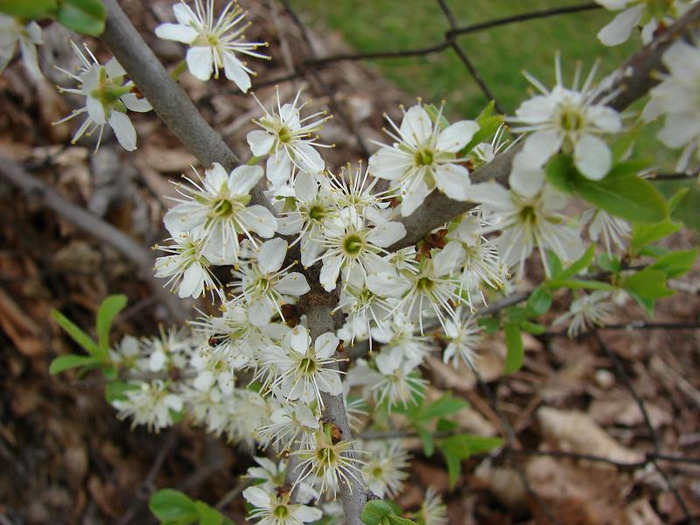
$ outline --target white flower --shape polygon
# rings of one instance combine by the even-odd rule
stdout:
[[[380,498],[398,496],[404,480],[408,478],[408,473],[404,471],[409,467],[410,456],[402,447],[399,441],[377,442],[369,442],[363,447],[367,452],[368,462],[363,466],[362,471],[369,490]]]
[[[283,486],[285,482],[285,474],[287,466],[286,460],[281,460],[277,463],[266,457],[253,457],[254,461],[260,466],[256,467],[249,467],[245,476],[257,480],[263,481],[263,484],[256,486],[269,492],[273,491],[278,487]]]
[[[461,312],[458,312],[458,321],[447,320],[445,330],[445,339],[448,343],[443,354],[443,360],[446,364],[452,359],[452,365],[457,369],[460,357],[464,363],[471,368],[475,370],[475,365],[474,361],[476,353],[476,349],[482,338],[475,317],[471,316],[466,318],[462,318]]]
[[[621,11],[613,20],[599,31],[597,35],[600,41],[606,46],[616,46],[628,40],[634,27],[642,26],[642,39],[645,44],[651,41],[657,28],[661,25],[668,25],[681,16],[690,6],[695,1],[675,0],[654,1],[646,0],[596,0],[596,2],[609,10],[616,11]]]
[[[291,450],[295,444],[299,448],[307,448],[313,445],[314,435],[316,431],[320,430],[319,414],[315,414],[305,405],[301,404],[297,406],[285,405],[271,413],[270,423],[258,429],[257,433],[262,443],[272,445],[277,451],[282,452]]]
[[[437,124],[433,124],[429,115],[420,104],[406,111],[402,109],[404,116],[400,127],[387,117],[394,131],[387,131],[390,137],[396,141],[392,146],[381,145],[381,149],[370,157],[368,169],[374,176],[390,180],[392,188],[399,189],[402,197],[401,214],[408,217],[436,187],[451,198],[462,201],[467,200],[470,181],[468,168],[459,163],[467,159],[458,158],[457,154],[467,145],[479,128],[475,121],[459,121],[442,130],[440,124],[442,117],[441,111],[437,118]]]
[[[117,400],[112,403],[119,411],[118,417],[122,419],[133,417],[132,428],[138,424],[145,424],[151,430],[158,431],[173,424],[172,412],[178,412],[182,410],[183,402],[180,396],[170,392],[164,382],[159,380],[141,384],[139,389],[125,391],[126,400]]]
[[[243,492],[244,498],[255,507],[249,514],[250,519],[259,519],[259,524],[264,525],[299,525],[319,520],[323,517],[323,512],[319,509],[299,504],[294,504],[290,503],[290,494],[284,494],[279,496],[273,492],[266,491],[256,486],[246,488]]]
[[[700,48],[696,42],[692,44],[678,40],[663,54],[662,61],[669,73],[665,74],[658,73],[663,82],[650,91],[651,99],[645,108],[643,115],[644,120],[649,121],[661,115],[665,115],[665,124],[657,136],[666,145],[671,148],[686,147],[678,164],[679,171],[683,171],[693,150],[700,156],[700,94],[697,88],[700,82]]]
[[[0,13],[0,73],[2,73],[14,55],[17,43],[19,42],[26,69],[35,80],[43,77],[38,64],[36,45],[43,44],[42,37],[41,27],[34,21],[25,24],[12,17]]]
[[[237,3],[229,2],[215,21],[214,12],[214,0],[209,0],[205,8],[202,0],[196,0],[194,12],[184,1],[172,7],[178,24],[165,23],[158,26],[155,31],[157,37],[190,45],[186,55],[186,60],[189,71],[199,80],[206,81],[210,79],[212,74],[218,79],[220,69],[224,69],[226,78],[234,82],[245,94],[251,86],[249,75],[256,75],[250,68],[235,55],[238,53],[265,59],[270,58],[254,50],[268,44],[245,42],[244,31],[250,24],[244,24],[245,14]]]
[[[579,231],[567,225],[568,218],[559,212],[567,206],[567,198],[546,184],[532,197],[526,198],[495,183],[475,184],[473,200],[482,202],[490,213],[491,226],[485,229],[484,234],[493,231],[502,231],[497,243],[503,261],[510,266],[518,265],[517,275],[523,277],[525,261],[537,246],[546,272],[548,272],[546,249],[553,250],[562,261],[571,262],[577,259],[583,252],[583,246]]]
[[[588,209],[583,212],[581,219],[583,223],[588,223],[588,230],[590,239],[595,242],[602,241],[607,253],[610,255],[613,253],[613,245],[617,247],[621,251],[625,249],[626,241],[629,237],[631,233],[631,226],[627,222],[604,211],[599,209]]]
[[[351,271],[356,265],[364,276],[372,271],[378,271],[389,266],[380,256],[387,252],[383,249],[390,246],[405,236],[406,230],[402,223],[384,220],[377,210],[367,209],[366,217],[360,216],[354,208],[344,208],[337,216],[331,217],[324,221],[322,230],[324,253],[321,257],[323,264],[320,275],[320,282],[326,291],[332,291],[342,270]],[[365,217],[374,223],[370,224],[365,219]]]
[[[426,491],[424,499],[421,505],[421,509],[417,512],[415,517],[424,525],[448,525],[449,522],[447,514],[447,509],[441,498],[433,487],[429,487]]]
[[[207,245],[206,240],[199,231],[194,230],[190,232],[180,232],[175,234],[170,238],[172,244],[164,246],[156,246],[159,250],[172,254],[157,258],[155,264],[155,276],[161,278],[170,277],[165,286],[170,286],[171,290],[177,289],[179,297],[189,297],[198,298],[207,291],[223,293],[220,289],[220,284],[209,268],[213,264],[232,264],[235,259],[232,253],[220,255],[205,252],[211,251],[211,245]],[[230,252],[233,246],[228,246]]]
[[[86,112],[87,118],[74,134],[72,141],[74,143],[84,135],[90,136],[93,132],[100,129],[95,150],[99,148],[105,125],[109,124],[121,146],[128,151],[135,151],[137,138],[135,128],[126,114],[127,109],[138,112],[146,112],[152,109],[149,102],[133,93],[133,83],[124,81],[125,71],[113,57],[102,67],[86,45],[85,49],[91,60],[89,60],[75,43],[71,42],[72,46],[82,65],[76,75],[61,68],[56,69],[77,80],[79,88],[67,88],[59,87],[60,92],[84,96],[86,106],[74,111],[69,115],[53,124],[58,125]]]
[[[284,321],[284,316],[280,306],[286,303],[285,296],[298,297],[307,293],[310,288],[303,274],[297,272],[287,273],[288,268],[281,269],[287,250],[287,241],[277,237],[262,244],[254,259],[241,265],[238,269],[233,272],[234,276],[240,278],[240,283],[235,287],[241,291],[245,300],[248,304],[249,321],[256,326],[263,326],[268,324],[273,314],[277,312]]]
[[[406,270],[398,273],[381,271],[368,275],[367,280],[368,287],[375,293],[389,297],[400,298],[393,311],[402,310],[412,316],[418,316],[420,332],[424,333],[424,316],[431,310],[443,326],[446,315],[454,319],[456,315],[455,306],[463,303],[465,299],[461,296],[459,279],[454,276],[464,262],[465,254],[460,242],[452,241],[431,257],[422,257],[416,271]]]
[[[213,243],[212,247],[207,249],[207,253],[213,253],[223,258],[230,254],[236,262],[240,249],[239,234],[245,235],[255,244],[252,232],[256,233],[265,238],[271,238],[277,230],[276,219],[269,210],[260,205],[247,206],[251,199],[249,192],[263,176],[263,169],[258,166],[238,166],[229,175],[220,163],[214,163],[205,173],[205,178],[200,180],[201,185],[186,177],[193,187],[180,184],[178,189],[184,198],[174,199],[179,203],[168,211],[164,218],[166,228],[173,234],[200,228],[208,243]]]
[[[324,431],[317,431],[314,446],[293,451],[292,455],[298,456],[299,462],[295,470],[298,474],[294,487],[305,481],[315,482],[320,485],[318,499],[327,489],[333,493],[331,499],[335,499],[336,491],[342,481],[348,490],[352,490],[351,480],[363,485],[361,468],[364,463],[355,456],[361,453],[352,449],[356,442],[344,440],[334,443],[324,427]],[[311,476],[311,480],[306,479]]]
[[[587,330],[594,325],[602,326],[604,318],[612,311],[613,307],[610,301],[610,293],[606,291],[595,291],[591,293],[583,295],[572,302],[569,311],[555,319],[554,324],[558,324],[570,319],[570,324],[567,333],[570,337],[574,337]]]
[[[317,173],[323,170],[325,164],[315,147],[323,146],[316,142],[317,138],[313,134],[320,130],[325,122],[329,119],[325,112],[320,112],[301,118],[300,111],[306,103],[298,104],[301,91],[297,93],[293,103],[281,105],[278,91],[272,109],[268,111],[256,97],[254,97],[264,112],[263,116],[253,122],[264,129],[249,132],[247,136],[248,143],[254,156],[259,157],[268,155],[266,175],[272,184],[273,188],[277,188],[289,181],[295,166],[304,171],[311,173]]]
[[[325,392],[331,395],[338,395],[342,393],[342,387],[339,370],[329,367],[339,360],[333,357],[339,344],[337,337],[332,333],[328,332],[318,337],[313,344],[306,328],[302,325],[298,325],[294,329],[284,336],[280,347],[272,346],[265,351],[263,358],[265,362],[274,366],[279,370],[280,374],[271,385],[274,393],[278,388],[279,396],[287,400],[299,399],[303,402],[318,401],[319,406],[324,407],[320,392]]]
[[[531,198],[539,191],[544,181],[542,166],[560,150],[573,156],[575,166],[585,177],[597,181],[605,177],[612,166],[612,155],[608,146],[598,135],[618,133],[622,128],[621,117],[615,110],[605,105],[606,100],[596,101],[600,90],[591,86],[599,64],[594,65],[583,86],[579,89],[580,67],[578,65],[571,90],[563,86],[560,59],[557,54],[555,65],[557,84],[551,91],[526,72],[526,78],[542,93],[519,105],[515,116],[506,120],[518,124],[512,128],[515,133],[532,132],[525,138],[522,150],[515,156],[509,180],[510,186],[521,195]]]

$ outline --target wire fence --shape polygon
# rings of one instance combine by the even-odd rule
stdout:
[[[255,84],[256,88],[302,79],[312,79],[322,94],[328,97],[331,109],[354,136],[364,156],[370,155],[365,140],[358,132],[351,118],[344,112],[333,91],[324,81],[318,71],[344,61],[360,61],[425,56],[452,50],[462,63],[468,75],[488,100],[493,100],[498,111],[503,114],[503,108],[459,40],[460,36],[527,21],[574,14],[601,8],[599,4],[591,2],[568,6],[537,10],[470,25],[461,26],[445,0],[435,0],[448,25],[443,40],[421,48],[376,51],[361,53],[344,53],[321,57],[316,56],[309,31],[289,0],[281,0],[285,10],[300,32],[306,44],[306,56],[299,57],[289,74],[262,80]],[[526,474],[522,461],[527,458],[539,456],[565,460],[580,460],[607,464],[623,472],[632,472],[652,466],[659,474],[677,502],[684,518],[678,523],[688,524],[697,522],[698,517],[692,514],[688,503],[664,465],[682,464],[700,466],[700,458],[673,454],[664,450],[657,431],[654,427],[642,396],[638,393],[623,363],[614,350],[604,340],[596,330],[589,336],[594,338],[600,350],[611,362],[615,375],[629,393],[641,413],[648,438],[653,449],[646,452],[641,460],[634,462],[623,462],[609,457],[558,450],[543,450],[524,448],[519,441],[517,432],[500,407],[493,385],[488,384],[477,374],[477,384],[491,410],[496,414],[504,432],[505,444],[493,458],[504,461],[514,468],[529,498],[537,504],[549,523],[562,523],[557,514],[532,486]],[[699,323],[664,323],[642,322],[610,325],[600,330],[699,330]],[[386,439],[410,436],[406,431],[363,433],[362,439]],[[547,331],[541,338],[545,341],[567,334]],[[669,180],[688,178],[683,174],[669,174]],[[506,305],[521,302],[523,297],[516,297],[514,301],[504,300]],[[682,472],[678,475],[691,476]]]

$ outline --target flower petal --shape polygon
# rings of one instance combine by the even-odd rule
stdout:
[[[186,54],[186,60],[188,69],[192,75],[202,81],[208,81],[211,77],[213,70],[213,61],[214,59],[212,49],[211,47],[196,46],[198,47],[191,47]]]
[[[439,136],[436,145],[436,150],[456,153],[466,146],[472,139],[474,135],[480,128],[479,124],[474,121],[463,120],[455,123],[446,128]]]
[[[600,180],[604,178],[610,170],[612,163],[612,155],[608,146],[602,139],[590,134],[584,134],[578,141],[575,146],[574,157],[574,162],[577,169],[586,177],[592,180]]]

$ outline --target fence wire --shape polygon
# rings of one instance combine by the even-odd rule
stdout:
[[[461,26],[445,0],[436,0],[441,13],[445,17],[448,28],[445,32],[443,40],[424,47],[399,50],[383,50],[360,53],[343,53],[319,58],[314,51],[309,30],[291,4],[290,0],[281,0],[285,11],[300,32],[306,44],[306,56],[297,59],[288,74],[257,82],[253,89],[297,80],[306,79],[319,93],[328,97],[331,109],[353,135],[363,155],[370,155],[365,139],[359,134],[357,128],[338,102],[334,92],[324,80],[318,71],[344,61],[359,61],[381,59],[398,59],[436,54],[452,50],[459,58],[471,78],[488,100],[494,100],[497,111],[504,113],[503,108],[459,41],[458,37],[512,24],[533,20],[584,12],[602,8],[599,4],[591,2],[568,6],[537,10],[470,25]],[[636,390],[620,359],[596,331],[592,334],[601,350],[611,361],[615,374],[632,397],[641,413],[653,450],[647,452],[642,460],[635,462],[622,462],[608,457],[555,450],[526,449],[519,444],[517,433],[501,409],[493,388],[477,374],[477,383],[491,409],[498,417],[505,435],[505,444],[495,459],[503,460],[514,468],[528,496],[537,504],[548,521],[552,523],[561,523],[553,509],[531,485],[521,463],[521,459],[539,456],[570,460],[582,460],[607,464],[622,472],[633,472],[651,465],[660,475],[677,502],[684,516],[680,524],[697,523],[698,516],[693,516],[687,502],[666,470],[659,463],[696,465],[700,466],[700,458],[686,457],[664,452],[657,432],[654,428],[642,397]],[[630,323],[610,326],[602,329],[678,330],[683,329],[700,329],[699,323]],[[387,439],[407,436],[406,431],[363,433],[362,439]],[[549,332],[542,337],[546,340],[566,334]]]

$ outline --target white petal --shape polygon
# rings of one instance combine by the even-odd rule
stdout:
[[[410,284],[404,279],[399,277],[396,273],[380,272],[368,274],[366,281],[367,287],[374,293],[382,296],[393,297],[400,297],[410,288]]]
[[[612,155],[609,148],[605,142],[594,135],[584,134],[575,145],[574,158],[575,167],[586,177],[592,180],[600,180],[604,178],[610,170],[612,162]]]
[[[275,138],[273,135],[262,130],[253,130],[247,134],[246,138],[252,153],[255,156],[260,157],[268,154],[274,143]]]
[[[329,369],[319,371],[316,378],[319,390],[335,396],[343,393],[343,385],[337,372]]]
[[[323,287],[328,293],[335,289],[343,258],[339,255],[331,256],[332,257],[325,256],[323,260],[323,265],[320,274],[319,280]]]
[[[563,136],[557,130],[546,130],[544,131],[538,131],[528,136],[525,140],[523,151],[517,155],[524,155],[531,163],[533,167],[540,167],[556,153],[559,151],[563,141]]]
[[[226,78],[234,82],[243,93],[247,93],[251,85],[249,74],[245,70],[241,62],[237,59],[233,53],[225,51],[223,53],[223,60]]]
[[[295,153],[297,157],[297,162],[304,171],[315,173],[323,170],[325,166],[324,162],[318,151],[308,144],[303,142],[295,145]]]
[[[194,22],[194,25],[199,25],[200,20],[188,5],[183,2],[173,5],[173,10],[176,18],[179,24],[190,27]]]
[[[422,179],[417,183],[412,186],[409,192],[402,194],[403,199],[401,205],[401,215],[405,217],[411,214],[420,206],[431,191]]]
[[[459,151],[463,148],[470,142],[474,135],[479,129],[479,125],[474,121],[468,121],[464,120],[455,123],[446,128],[439,136],[436,145],[436,150],[454,153]]]
[[[196,46],[198,47],[192,47],[187,51],[186,58],[188,69],[192,75],[202,81],[206,81],[210,79],[213,71],[213,58],[212,48],[208,47]]]
[[[168,23],[164,23],[155,28],[155,32],[156,36],[163,39],[180,42],[185,44],[189,44],[195,41],[199,33],[194,28],[178,24]]]
[[[129,93],[119,98],[125,105],[129,110],[137,112],[147,112],[153,109],[151,105],[145,98],[138,98],[134,93]]]
[[[398,222],[381,222],[367,234],[367,240],[373,244],[385,248],[393,244],[403,238],[406,234],[406,230],[403,224]]]
[[[611,46],[615,46],[624,42],[629,39],[632,29],[639,24],[644,8],[643,4],[626,10],[620,13],[608,24],[599,31],[597,35],[599,39],[604,45]]]
[[[112,109],[109,119],[109,123],[113,130],[121,146],[128,151],[132,151],[136,149],[136,142],[137,138],[135,128],[126,114],[113,110]]]
[[[255,326],[264,326],[268,324],[274,311],[271,305],[263,298],[259,298],[249,302],[248,308],[248,320]]]
[[[280,293],[286,295],[290,295],[298,297],[307,293],[311,289],[303,274],[296,272],[292,272],[281,279],[275,287],[275,290]]]
[[[411,146],[417,146],[426,142],[430,137],[433,129],[432,122],[429,115],[420,105],[412,106],[405,114],[400,129],[402,136]]]
[[[243,165],[234,169],[231,173],[229,180],[229,189],[237,195],[246,195],[250,193],[250,191],[264,175],[264,170],[259,166],[253,166]]]
[[[266,492],[259,488],[252,486],[244,490],[243,493],[244,498],[250,503],[256,507],[263,508],[270,508],[270,500],[269,496]]]
[[[317,358],[325,359],[333,356],[340,342],[333,332],[327,332],[318,337],[315,342],[315,350]]]
[[[239,219],[248,230],[258,233],[262,238],[271,238],[276,233],[277,225],[277,221],[270,211],[261,205],[254,205],[246,208],[239,213]]]
[[[368,170],[373,176],[389,180],[394,180],[402,176],[403,174],[410,165],[411,160],[410,155],[399,150],[388,146],[383,147],[369,158],[368,166]]]
[[[455,200],[462,201],[468,200],[470,183],[469,172],[465,167],[455,164],[440,164],[434,170],[434,177],[438,188],[446,195]]]
[[[293,169],[292,163],[284,149],[280,149],[268,157],[266,165],[266,173],[267,179],[271,182],[273,187],[278,187],[288,181],[292,173]]]
[[[181,298],[189,297],[198,298],[204,291],[204,280],[206,277],[206,272],[198,263],[194,263],[188,267],[183,274],[183,277],[179,287],[178,294]]]
[[[450,241],[442,250],[433,257],[433,268],[435,276],[444,276],[452,273],[465,261],[465,253],[460,241]]]
[[[263,273],[273,273],[278,271],[281,267],[287,252],[288,246],[286,240],[278,237],[263,243],[258,253],[257,258],[258,266]]]

